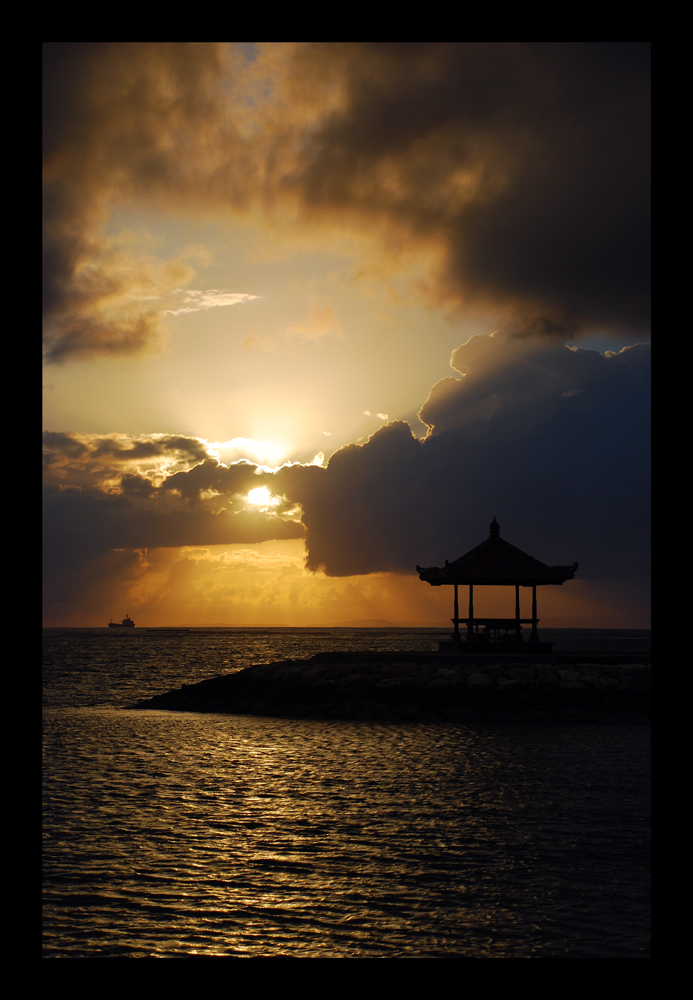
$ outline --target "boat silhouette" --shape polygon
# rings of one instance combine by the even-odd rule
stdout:
[[[114,622],[111,620],[108,624],[108,628],[134,628],[135,624],[133,620],[128,615],[119,623]]]

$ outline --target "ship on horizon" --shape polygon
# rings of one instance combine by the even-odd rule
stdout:
[[[109,621],[108,626],[110,628],[135,628],[135,623],[129,616],[127,613],[126,616],[120,623]]]

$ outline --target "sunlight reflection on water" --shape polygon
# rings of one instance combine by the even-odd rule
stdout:
[[[46,710],[44,764],[45,956],[116,957],[204,955],[330,957],[641,957],[648,956],[648,728],[641,726],[462,727],[443,724],[397,724],[304,721],[61,707]]]

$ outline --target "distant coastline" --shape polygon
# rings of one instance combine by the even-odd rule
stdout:
[[[351,629],[368,630],[414,630],[433,634],[450,632],[450,624],[395,623],[388,622],[384,624],[356,624],[342,623],[334,625],[315,624],[307,625],[266,624],[262,623],[248,624],[226,624],[222,623],[159,625],[140,625],[135,628],[136,632],[150,631],[199,630],[221,629],[226,631],[261,630],[271,631],[276,629],[302,631]],[[542,634],[597,633],[603,635],[621,635],[625,638],[631,635],[640,638],[651,638],[651,627],[586,627],[580,626],[552,627],[547,626],[539,630]],[[101,625],[68,625],[42,624],[43,630],[72,629],[84,629],[108,631],[108,627]]]

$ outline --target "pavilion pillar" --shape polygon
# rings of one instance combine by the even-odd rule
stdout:
[[[519,640],[521,635],[520,612],[520,589],[519,584],[515,584],[515,608],[516,630],[516,634]]]
[[[474,617],[473,600],[473,585],[469,584],[469,597],[468,628],[467,627],[468,638],[472,638],[474,634],[473,617]]]
[[[532,629],[530,639],[531,642],[538,642],[539,640],[537,625],[538,623],[537,608],[536,585],[533,585],[532,590]]]
[[[458,585],[456,582],[454,585],[454,626],[453,641],[460,641],[459,624],[459,614],[458,591]]]

